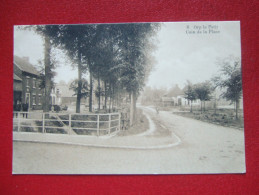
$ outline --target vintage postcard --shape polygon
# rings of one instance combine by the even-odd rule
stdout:
[[[92,24],[50,25],[24,25],[14,26],[13,89],[13,174],[192,174],[225,173],[245,173],[245,158],[244,135],[240,27],[240,21],[213,22],[172,22],[150,23]]]

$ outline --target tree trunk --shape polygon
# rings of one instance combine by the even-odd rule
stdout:
[[[130,125],[131,127],[134,123],[136,118],[136,93],[134,90],[132,93],[131,91],[131,96],[130,100],[131,98],[130,113]]]
[[[236,119],[238,119],[238,114],[239,104],[239,100],[237,98],[236,103],[236,109],[235,107],[236,115]]]
[[[190,101],[191,103],[191,111],[190,111],[192,114],[192,101]]]
[[[113,85],[112,90],[112,109],[113,111],[115,97],[115,87]]]
[[[89,100],[89,112],[92,112],[92,99],[93,85],[92,72],[90,69],[89,73],[90,71],[90,85]]]
[[[111,111],[111,95],[112,97],[111,93],[112,93],[111,89],[112,85],[110,80],[109,85],[109,98],[110,96],[109,103],[109,114]]]
[[[121,95],[121,91],[119,90],[118,89],[117,95],[117,99],[118,107],[121,107],[121,98],[120,100]]]
[[[204,111],[205,113],[205,102],[207,101],[204,101],[204,109],[203,107]]]
[[[137,98],[136,92],[134,92],[133,95],[133,101],[134,111],[133,115],[134,113],[133,122],[136,122],[137,117],[136,119],[137,115],[137,110],[136,106]]]
[[[78,87],[77,94],[76,109],[76,113],[80,113],[80,106],[81,98],[82,82],[82,69],[81,58],[80,43],[78,43],[78,49],[79,47],[78,52]]]
[[[131,92],[130,97],[130,103],[131,101],[130,108],[130,126],[134,125],[133,124],[134,112],[133,97],[133,92]]]
[[[200,99],[201,107],[201,114],[202,112],[202,101]]]
[[[119,90],[117,89],[116,97],[117,107],[121,106],[120,105],[119,99],[120,93],[119,95]]]
[[[99,69],[98,71],[98,111],[100,111],[101,95],[101,91],[100,82]]]
[[[105,96],[104,104],[104,108],[106,111],[107,103],[107,83],[108,82],[104,81],[104,85],[105,91],[104,89],[105,94],[104,98]]]
[[[45,47],[44,56],[45,74],[45,89],[44,106],[44,112],[49,112],[50,101],[51,87],[51,69],[50,54],[51,48],[50,44],[50,40],[48,36],[45,36]]]

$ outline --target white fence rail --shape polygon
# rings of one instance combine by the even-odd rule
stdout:
[[[120,129],[120,113],[95,114],[61,113],[57,113],[27,112],[13,112],[13,131],[21,132],[52,133],[68,134],[89,135],[97,135],[95,136],[109,135],[112,133],[117,133]]]

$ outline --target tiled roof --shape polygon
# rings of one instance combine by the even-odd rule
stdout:
[[[175,100],[171,97],[162,97],[162,101],[173,101]]]
[[[20,69],[25,72],[27,72],[31,74],[38,75],[39,75],[39,73],[33,65],[29,63],[30,62],[25,59],[17,56],[14,56],[14,62],[18,67]]]
[[[16,80],[22,81],[22,79],[15,74],[13,74],[13,79]]]

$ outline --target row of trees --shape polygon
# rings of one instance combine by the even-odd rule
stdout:
[[[139,23],[135,24],[102,24],[80,25],[46,25],[28,26],[24,28],[34,31],[44,37],[44,64],[45,72],[44,76],[45,100],[44,111],[48,113],[53,68],[51,54],[54,47],[61,48],[71,60],[72,66],[76,68],[78,72],[78,77],[74,84],[76,91],[77,100],[76,105],[76,112],[80,114],[80,102],[82,97],[89,96],[89,111],[92,112],[93,79],[97,80],[97,90],[96,94],[99,100],[98,102],[100,110],[100,98],[103,94],[105,98],[105,106],[106,108],[108,96],[111,103],[119,93],[124,90],[128,92],[131,98],[131,125],[135,117],[136,100],[153,65],[154,61],[152,54],[155,48],[154,43],[154,38],[159,28],[159,24],[149,23]],[[86,72],[90,75],[89,84],[89,89],[85,90],[89,83],[82,78]],[[101,82],[104,86],[104,89],[101,88]]]
[[[146,87],[144,92],[142,98],[143,103],[147,103],[156,104],[161,103],[163,97],[172,97],[183,96],[187,99],[190,106],[190,112],[192,112],[192,104],[196,99],[200,100],[201,112],[205,112],[205,106],[206,102],[213,99],[215,100],[214,104],[215,112],[216,110],[217,93],[221,91],[221,97],[229,101],[235,105],[236,118],[238,118],[238,112],[240,99],[242,95],[242,88],[241,65],[240,58],[236,58],[232,56],[222,59],[218,59],[215,64],[220,68],[217,76],[215,76],[210,80],[199,83],[192,84],[189,80],[183,89],[180,89],[178,85],[175,86],[168,90],[165,88],[156,88]],[[174,102],[175,105],[179,102]]]
[[[238,112],[240,99],[242,95],[242,85],[241,64],[240,59],[232,56],[228,57],[217,61],[217,65],[221,66],[218,76],[212,77],[211,81],[205,81],[205,82],[193,85],[188,81],[187,87],[185,91],[185,98],[191,102],[191,113],[192,111],[192,102],[198,98],[201,102],[201,113],[203,109],[205,112],[205,102],[211,100],[213,91],[217,88],[221,88],[224,92],[220,95],[227,100],[235,104],[235,108],[236,118],[238,118]]]
[[[204,111],[205,111],[205,102],[211,100],[212,96],[211,95],[213,91],[213,89],[210,82],[208,81],[207,81],[193,85],[189,82],[188,83],[187,87],[184,93],[185,93],[185,98],[191,102],[191,113],[192,111],[192,102],[197,99],[199,99],[201,103],[201,112]]]

